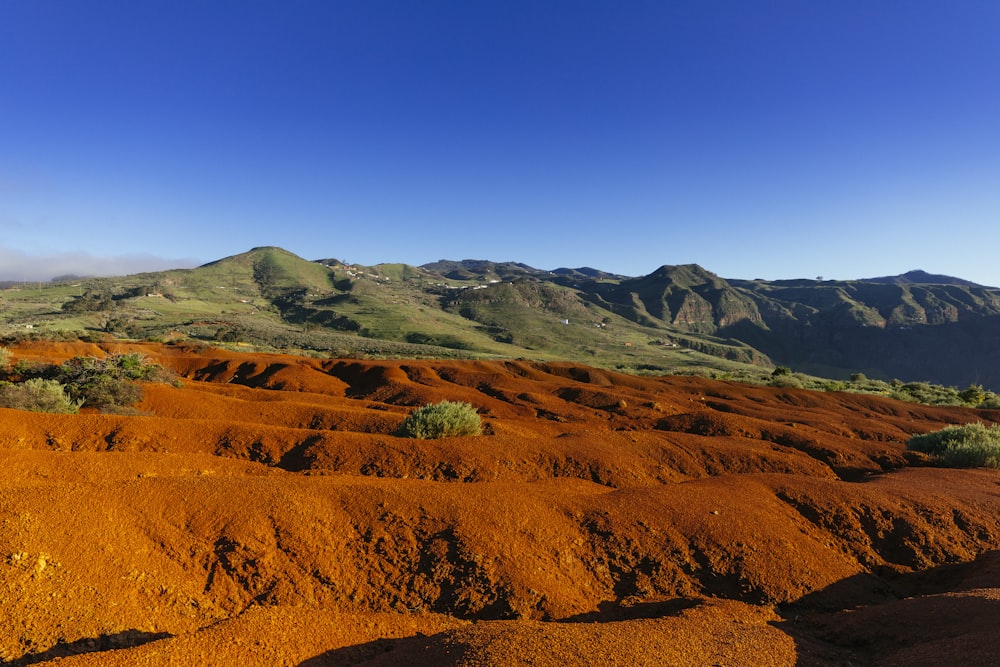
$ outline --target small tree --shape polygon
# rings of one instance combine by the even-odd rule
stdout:
[[[422,439],[431,439],[456,436],[481,435],[481,420],[476,410],[471,404],[462,402],[443,401],[438,403],[424,406],[413,411],[402,424],[401,431],[404,436]]]

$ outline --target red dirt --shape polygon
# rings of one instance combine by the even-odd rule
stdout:
[[[691,378],[640,378],[566,363],[326,360],[157,345],[32,344],[13,349],[14,360],[59,361],[77,355],[137,350],[179,373],[182,386],[148,385],[138,415],[49,415],[0,409],[0,600],[0,659],[15,664],[117,665],[204,664],[227,665],[804,665],[981,663],[1000,649],[992,624],[1000,604],[1000,471],[935,469],[904,447],[908,436],[954,423],[1000,420],[1000,413],[913,405],[870,396],[755,387]],[[444,399],[470,401],[483,415],[486,435],[425,442],[398,437],[395,432],[412,407]]]

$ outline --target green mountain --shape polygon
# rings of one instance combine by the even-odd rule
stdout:
[[[628,318],[651,326],[672,327],[686,332],[712,334],[721,328],[745,320],[759,322],[761,317],[752,298],[733,287],[726,281],[697,265],[663,266],[647,276],[594,286],[591,292],[596,303],[606,304]]]
[[[888,283],[889,284],[948,284],[961,285],[971,287],[982,287],[981,285],[955,277],[938,274],[931,274],[921,270],[915,270],[896,276],[889,276],[865,279],[860,282]]]
[[[0,289],[0,336],[73,335],[196,341],[270,349],[296,349],[327,355],[537,358],[570,360],[627,370],[659,372],[768,370],[779,364],[824,377],[841,378],[860,372],[877,379],[925,380],[959,387],[978,382],[996,390],[1000,386],[1000,291],[945,276],[911,272],[902,276],[853,281],[794,280],[766,281],[726,280],[697,265],[663,266],[647,276],[625,277],[590,268],[541,270],[520,263],[477,260],[441,261],[419,267],[402,264],[349,265],[335,259],[309,261],[279,248],[261,247],[196,268],[109,278],[72,279]]]

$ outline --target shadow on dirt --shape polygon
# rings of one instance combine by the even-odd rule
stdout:
[[[797,667],[855,664],[929,665],[948,664],[992,664],[1000,649],[1000,636],[995,631],[996,619],[1000,617],[1000,551],[990,551],[971,562],[938,566],[928,570],[903,575],[879,577],[865,573],[848,578],[781,608],[781,613],[785,620],[775,625],[795,640],[799,657]]]
[[[466,656],[470,647],[460,636],[447,632],[432,635],[380,640],[333,650],[300,663],[299,667],[328,667],[348,665],[365,665],[369,667],[404,665],[415,667],[447,667],[460,663]],[[559,624],[595,624],[658,618],[677,615],[686,610],[700,606],[704,602],[696,599],[677,598],[669,600],[631,604],[609,601],[600,604],[597,611],[582,614],[551,622]]]
[[[597,611],[580,614],[559,620],[560,623],[602,623],[659,618],[677,615],[684,611],[695,608],[704,603],[699,599],[677,598],[669,600],[626,604],[614,601],[608,601],[600,603]]]
[[[432,635],[379,640],[329,651],[300,663],[298,667],[342,667],[350,665],[364,665],[368,667],[388,667],[394,665],[405,665],[413,667],[450,667],[459,663],[464,657],[467,651],[467,646],[451,642],[448,633],[440,633]]]
[[[43,652],[29,654],[8,663],[1,663],[12,667],[20,667],[71,656],[133,647],[166,638],[171,637],[170,633],[157,633],[134,630],[128,630],[122,632],[77,640],[72,642],[60,643]]]

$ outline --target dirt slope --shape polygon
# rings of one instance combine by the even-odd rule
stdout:
[[[35,344],[14,349],[14,360],[57,361],[79,354],[139,351],[179,373],[181,386],[147,385],[139,415],[50,415],[0,410],[0,659],[15,664],[419,665],[586,664],[766,665],[935,664],[960,656],[971,664],[1000,648],[985,618],[995,618],[1000,590],[1000,472],[937,470],[904,449],[907,437],[953,423],[1000,418],[996,413],[912,405],[874,397],[753,387],[689,378],[639,378],[564,363],[323,360],[170,346]],[[425,441],[400,438],[396,431],[411,407],[443,399],[469,401],[484,416],[485,436]]]

